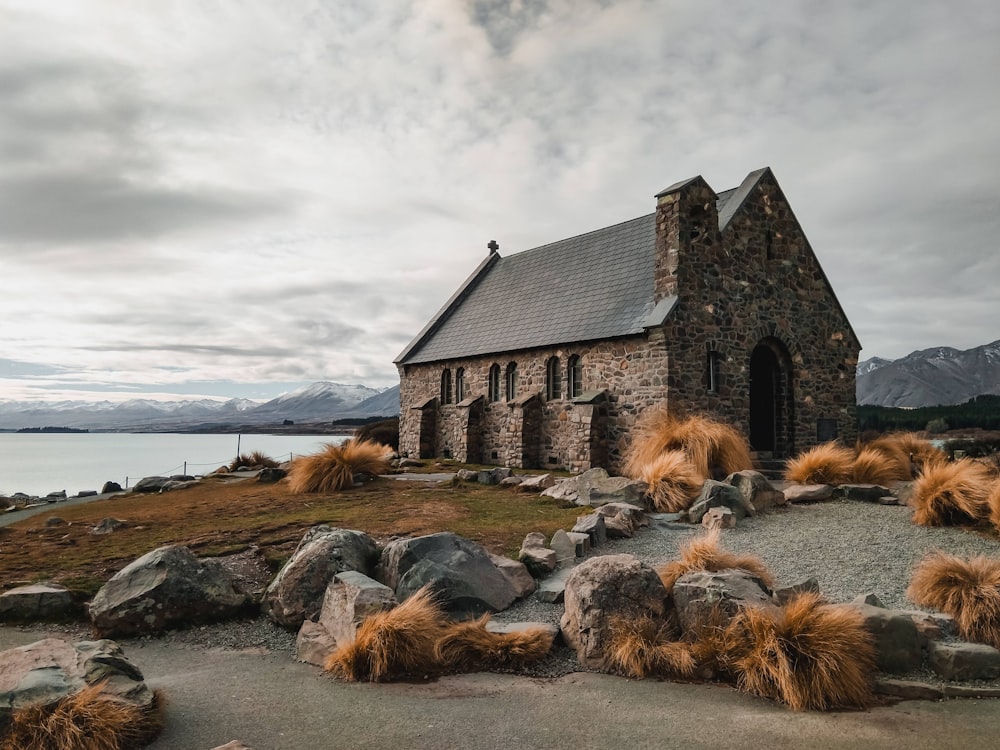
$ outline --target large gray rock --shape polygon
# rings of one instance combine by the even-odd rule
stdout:
[[[992,680],[1000,677],[1000,651],[988,645],[975,643],[946,643],[932,642],[929,649],[928,660],[932,669],[947,680],[963,681],[974,680]]]
[[[604,653],[610,639],[615,618],[630,618],[649,616],[659,620],[665,616],[667,593],[656,572],[632,555],[611,555],[591,558],[574,568],[567,581],[564,595],[565,611],[559,623],[565,642],[574,649],[582,665],[602,669],[607,666]]]
[[[194,476],[184,475],[175,475],[168,477],[156,476],[146,477],[139,480],[132,488],[132,492],[145,493],[157,493],[179,488],[195,481]]]
[[[729,621],[745,606],[774,606],[774,601],[766,585],[757,577],[746,571],[732,569],[715,572],[696,571],[685,574],[675,582],[672,593],[674,605],[682,631],[686,634],[693,632],[701,625],[706,624],[721,615],[723,623]]]
[[[147,709],[153,707],[154,693],[145,683],[142,673],[126,657],[118,644],[110,640],[84,641],[73,643],[60,639],[50,638],[0,653],[0,726],[4,725],[11,712],[20,708],[49,705],[88,686],[104,681],[102,693]]]
[[[574,532],[587,534],[590,538],[590,544],[592,548],[601,546],[607,542],[607,530],[605,516],[599,513],[595,512],[582,516],[578,517],[577,521],[572,530]]]
[[[537,589],[535,580],[525,564],[503,556],[490,554],[490,558],[493,563],[509,582],[517,598],[520,599],[531,595]]]
[[[354,571],[345,571],[337,574],[326,590],[318,621],[337,643],[348,643],[354,640],[358,625],[367,617],[373,614],[391,609],[398,604],[392,589],[365,575]]]
[[[602,468],[593,468],[577,476],[557,481],[554,485],[541,493],[542,496],[562,501],[585,505],[589,505],[589,489],[596,482],[609,478],[608,472]],[[581,500],[581,492],[585,493],[585,499]]]
[[[61,586],[41,583],[17,587],[0,594],[0,621],[9,622],[63,621],[76,614],[79,608],[74,601],[71,592]]]
[[[116,574],[98,591],[89,607],[90,617],[96,631],[102,635],[137,635],[159,631],[164,629],[220,620],[237,615],[248,606],[247,597],[234,589],[232,578],[222,567],[210,561],[202,562],[185,546],[171,545],[156,549],[132,562]]]
[[[743,470],[729,475],[724,482],[739,490],[748,515],[752,515],[756,512],[765,511],[776,506],[781,506],[786,504],[785,496],[780,490],[776,489],[764,475],[754,470]]]
[[[518,491],[525,492],[540,492],[548,489],[554,486],[557,480],[550,474],[542,474],[525,477],[518,486]]]
[[[599,507],[596,512],[604,517],[607,538],[631,538],[640,527],[647,525],[648,521],[643,507],[632,503],[620,502],[612,502]]]
[[[526,535],[519,553],[519,561],[525,565],[531,575],[536,578],[542,578],[555,569],[557,565],[557,555],[556,551],[546,546],[545,536],[539,532],[532,532]]]
[[[273,622],[290,629],[297,629],[304,620],[313,618],[319,611],[327,587],[337,573],[352,570],[371,576],[379,555],[374,540],[362,532],[319,525],[308,530],[289,559],[266,589],[262,600],[263,610]]]
[[[402,601],[425,585],[430,584],[436,593],[443,608],[454,617],[476,616],[505,609],[516,599],[515,589],[493,563],[487,551],[480,545],[449,532],[435,534],[393,541],[385,547],[374,577],[394,590],[398,600]]]
[[[877,665],[880,671],[892,674],[905,674],[920,666],[927,643],[927,637],[921,633],[913,619],[908,613],[886,609],[859,602],[853,602],[849,605],[857,608],[864,618],[864,627],[872,635],[876,653]]]
[[[305,620],[302,624],[296,637],[295,656],[296,660],[324,668],[328,657],[337,649],[337,642],[320,623],[309,620]]]
[[[599,507],[610,502],[627,502],[644,506],[648,485],[642,481],[621,477],[611,477],[604,468],[595,468],[584,472],[580,475],[559,481],[541,493],[543,496],[583,506]]]
[[[830,485],[820,484],[803,485],[789,484],[783,488],[783,495],[788,503],[810,503],[827,501],[833,497],[834,487]]]
[[[734,486],[713,480],[707,480],[703,485],[698,497],[687,510],[688,520],[692,523],[701,523],[703,517],[710,508],[719,507],[726,507],[730,509],[738,520],[746,517],[749,513],[740,490]]]

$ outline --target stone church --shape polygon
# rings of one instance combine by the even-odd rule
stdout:
[[[717,194],[701,176],[676,183],[657,194],[655,213],[505,257],[491,241],[488,255],[396,360],[401,382],[400,453],[413,457],[450,457],[463,462],[579,471],[598,466],[617,470],[632,427],[645,408],[664,402],[683,413],[708,413],[741,429],[760,456],[785,457],[836,437],[852,442],[856,437],[855,370],[861,345],[770,168],[750,173],[738,187]]]

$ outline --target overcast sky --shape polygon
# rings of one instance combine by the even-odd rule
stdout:
[[[398,382],[392,360],[498,240],[503,256],[652,212],[656,191],[699,173],[718,191],[736,186],[754,168],[772,167],[865,348],[861,356],[893,358],[941,344],[966,349],[1000,338],[1000,87],[1000,5],[995,0],[942,2],[716,2],[425,0],[410,3],[366,0],[108,0],[0,0],[0,399],[119,398],[118,392],[266,397],[318,379],[383,387]]]

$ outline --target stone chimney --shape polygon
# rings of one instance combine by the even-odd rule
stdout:
[[[721,241],[715,193],[700,175],[675,184],[657,194],[656,223],[656,257],[654,267],[654,304],[666,297],[678,296],[680,292],[679,271],[685,263],[695,264],[698,258],[704,260],[714,254],[714,250]]]

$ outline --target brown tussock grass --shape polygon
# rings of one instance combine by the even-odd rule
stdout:
[[[926,467],[944,463],[948,460],[947,454],[934,446],[927,440],[912,432],[900,432],[887,435],[870,442],[869,445],[880,446],[884,444],[890,444],[894,446],[907,457],[918,472],[922,472]]]
[[[827,442],[806,451],[788,462],[784,474],[785,480],[801,484],[820,484],[837,485],[850,482],[853,474],[854,452],[849,449],[834,442]]]
[[[965,525],[974,524],[987,519],[990,513],[989,502],[992,481],[989,470],[985,466],[969,459],[962,459],[954,462],[930,465],[914,483],[909,503],[914,510],[913,519],[916,524],[928,526]]]
[[[295,459],[289,468],[288,481],[292,493],[340,491],[353,485],[355,475],[364,473],[374,475],[387,472],[392,449],[382,445],[362,440],[350,439],[339,445],[327,443],[320,452]]]
[[[616,618],[611,624],[611,635],[604,653],[607,661],[612,670],[632,678],[643,679],[650,676],[688,678],[694,677],[697,666],[690,643],[671,640],[672,630],[668,624],[644,615],[637,618]]]
[[[147,745],[162,729],[162,695],[157,692],[152,711],[103,694],[104,681],[89,686],[48,706],[31,706],[14,711],[0,741],[0,750],[130,750]]]
[[[255,468],[259,467],[270,468],[275,468],[279,463],[261,451],[257,450],[247,454],[242,454],[236,457],[227,467],[230,472],[234,472],[241,468]]]
[[[926,557],[915,567],[906,595],[916,604],[934,608],[953,616],[961,636],[967,640],[984,643],[1000,648],[1000,560],[981,555],[966,559],[936,551]]]
[[[434,658],[442,668],[463,671],[473,671],[497,669],[510,670],[523,668],[540,660],[551,651],[554,636],[544,629],[534,628],[512,633],[495,633],[488,630],[489,614],[475,620],[451,623],[446,627],[434,646]]]
[[[665,564],[656,570],[667,592],[672,592],[675,583],[684,574],[694,571],[716,572],[728,569],[737,569],[745,571],[757,577],[768,587],[773,587],[774,578],[761,558],[753,555],[736,555],[724,549],[721,544],[719,530],[715,529],[702,536],[692,539],[679,549],[680,558]]]
[[[425,586],[393,609],[371,615],[361,623],[353,641],[339,646],[328,658],[325,665],[326,670],[351,682],[367,681],[378,682],[393,678],[427,673],[436,669],[437,663],[434,658],[435,645],[445,630],[447,619],[429,586]]]
[[[895,481],[903,481],[911,479],[910,464],[909,457],[899,452],[892,454],[870,446],[861,447],[854,461],[852,471],[852,478],[854,482],[883,485]]]
[[[687,509],[698,495],[703,483],[697,472],[691,464],[685,452],[678,450],[669,450],[659,454],[640,466],[635,467],[636,477],[649,484],[648,496],[655,510],[659,512],[680,512]]]
[[[734,472],[752,468],[749,446],[745,437],[730,425],[700,415],[680,417],[662,405],[645,410],[633,431],[633,439],[626,452],[624,472],[630,477],[639,478],[646,466],[652,464],[660,454],[669,451],[683,451],[701,482],[716,475],[727,475]]]
[[[727,633],[734,672],[741,690],[785,703],[795,710],[827,710],[837,708],[863,708],[873,704],[873,679],[875,668],[875,649],[858,610],[847,606],[823,604],[818,594],[806,593],[794,598],[781,608],[746,607],[732,622]]]
[[[987,498],[987,503],[989,510],[989,521],[997,532],[1000,533],[1000,481],[996,481],[993,485],[990,493]]]

